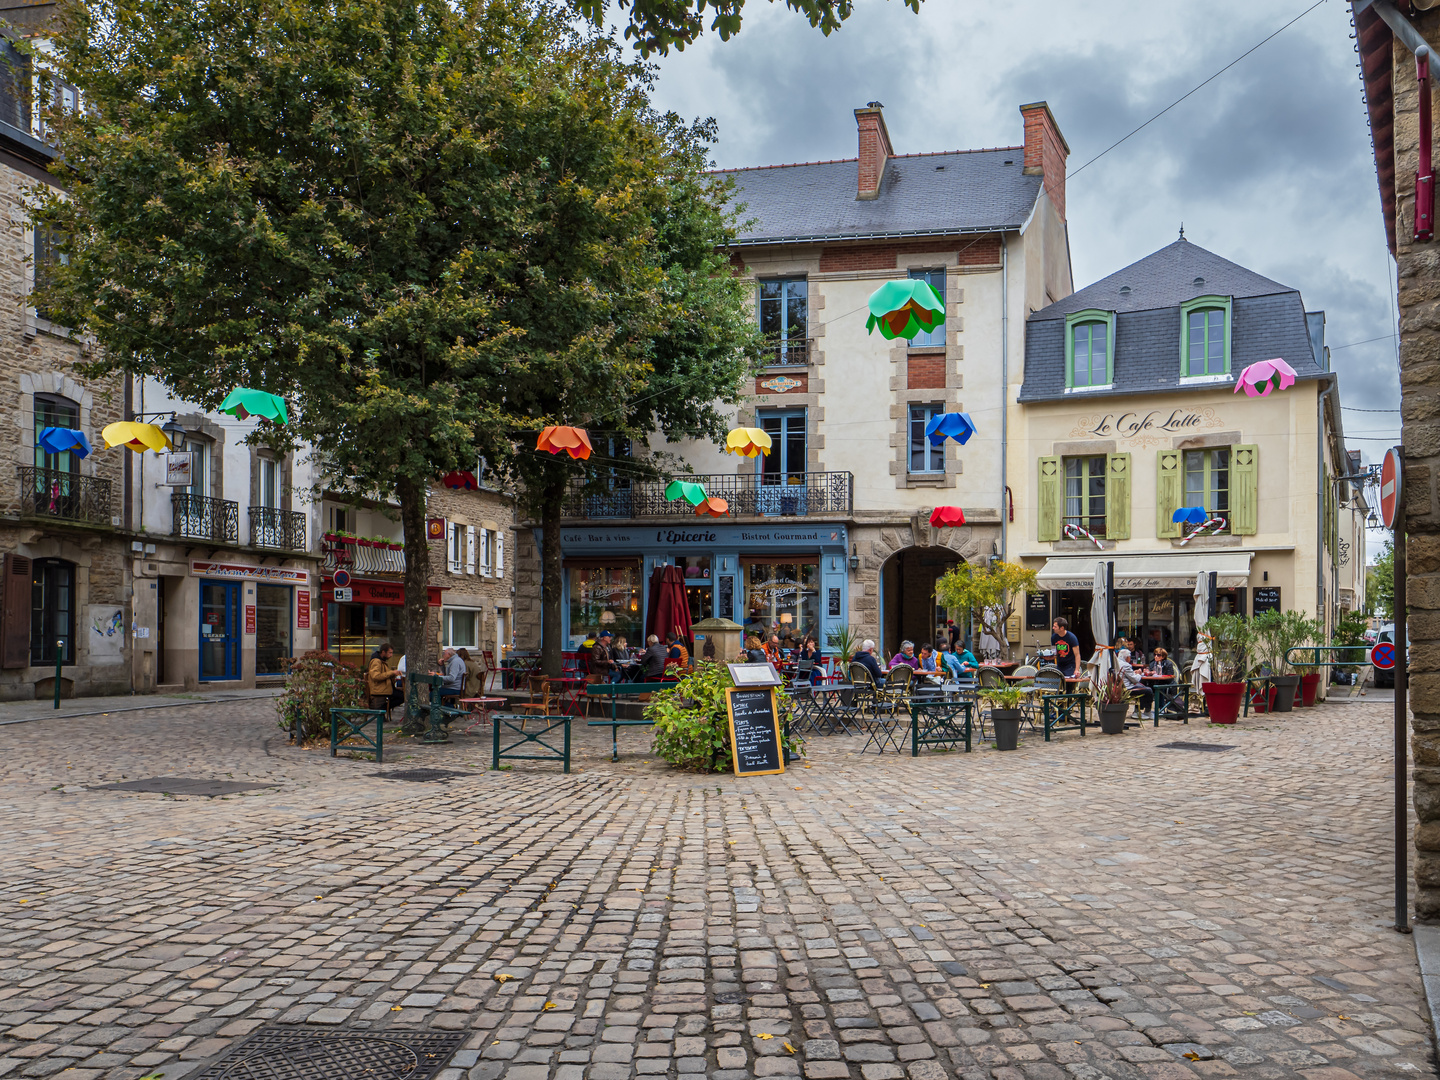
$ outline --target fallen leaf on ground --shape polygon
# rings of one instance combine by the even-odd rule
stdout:
[[[503,984],[505,982],[513,978],[513,976],[507,974],[499,973],[494,976],[495,981]]]
[[[762,1040],[769,1040],[774,1038],[773,1034],[767,1033],[759,1033],[757,1037]]]
[[[787,1042],[783,1043],[784,1048],[790,1053],[792,1054],[796,1052],[794,1047]]]
[[[395,1005],[397,1006],[392,1006],[390,1011],[401,1011],[403,1007],[399,1005]]]
[[[542,1011],[547,1011],[553,1009],[557,1007],[554,1002],[547,1002],[542,1006]]]

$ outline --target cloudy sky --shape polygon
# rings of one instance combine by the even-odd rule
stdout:
[[[1121,0],[1015,0],[1002,4],[965,0],[926,0],[917,16],[896,0],[856,0],[857,13],[828,39],[781,5],[749,0],[741,33],[727,43],[709,34],[698,44],[661,60],[656,104],[688,117],[713,116],[719,122],[718,164],[737,166],[851,157],[857,152],[853,108],[879,99],[898,153],[1015,145],[1023,140],[1018,105],[1047,99],[1071,147],[1070,173],[1305,10],[1315,0],[1212,0],[1201,6]],[[1173,241],[1183,220],[1187,239],[1301,291],[1308,309],[1325,309],[1334,367],[1340,372],[1347,440],[1374,461],[1398,435],[1398,412],[1398,404],[1391,277],[1348,11],[1345,0],[1326,0],[1299,21],[1129,140],[1067,181],[1067,211],[1077,289]]]

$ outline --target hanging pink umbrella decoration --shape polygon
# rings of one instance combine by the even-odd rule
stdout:
[[[932,512],[929,519],[932,526],[940,528],[947,527],[957,527],[966,523],[962,508],[954,506],[941,506],[935,508]]]
[[[441,483],[447,488],[458,490],[478,490],[480,485],[473,472],[461,470],[454,470],[444,475],[441,479]]]
[[[1272,390],[1283,390],[1293,385],[1296,380],[1296,371],[1280,357],[1251,364],[1242,370],[1237,381],[1234,392],[1239,393],[1242,389],[1250,398],[1268,396]]]

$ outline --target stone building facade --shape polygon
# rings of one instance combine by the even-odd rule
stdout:
[[[737,457],[706,441],[663,445],[681,456],[708,493],[728,501],[726,518],[697,520],[690,506],[663,499],[664,485],[613,477],[606,492],[576,492],[563,521],[562,639],[570,649],[604,626],[638,644],[655,566],[683,566],[693,621],[717,615],[792,640],[845,628],[894,652],[902,639],[930,640],[943,620],[934,603],[934,581],[960,562],[986,559],[1007,552],[1005,431],[1021,377],[1025,315],[1072,291],[1063,192],[1067,146],[1045,103],[1021,106],[1024,144],[996,149],[908,154],[895,153],[879,102],[856,110],[857,158],[741,169],[729,173],[749,221],[732,252],[732,264],[754,284],[756,318],[769,340],[767,364],[734,417],[735,426],[763,428],[774,446],[763,458]],[[944,327],[909,342],[866,332],[867,297],[891,279],[924,279],[945,298]],[[930,446],[923,436],[927,419],[940,412],[970,412],[978,431],[965,445]],[[518,540],[521,609],[538,609],[537,532]],[[964,527],[932,530],[928,516],[938,504],[963,507]],[[538,612],[519,615],[518,641],[536,646],[540,630]]]
[[[1391,253],[1396,258],[1399,312],[1401,409],[1408,569],[1409,688],[1413,763],[1413,803],[1419,825],[1415,834],[1415,915],[1422,919],[1440,919],[1440,501],[1435,487],[1440,480],[1440,250],[1433,239],[1416,238],[1415,205],[1420,142],[1419,93],[1415,53],[1422,43],[1429,48],[1432,83],[1437,72],[1436,51],[1440,46],[1440,10],[1403,14],[1387,1],[1352,0],[1357,46],[1379,182],[1380,203]]]

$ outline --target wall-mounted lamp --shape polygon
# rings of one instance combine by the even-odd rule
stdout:
[[[180,425],[172,415],[171,419],[161,427],[162,432],[168,437],[174,450],[179,451],[183,450],[188,433],[184,427]]]
[[[849,559],[849,567],[852,572],[858,572],[860,565],[860,559],[858,555],[858,545],[852,544],[852,553]]]
[[[1372,529],[1378,527],[1379,523],[1378,519],[1374,511],[1372,509],[1367,518],[1367,527]]]

